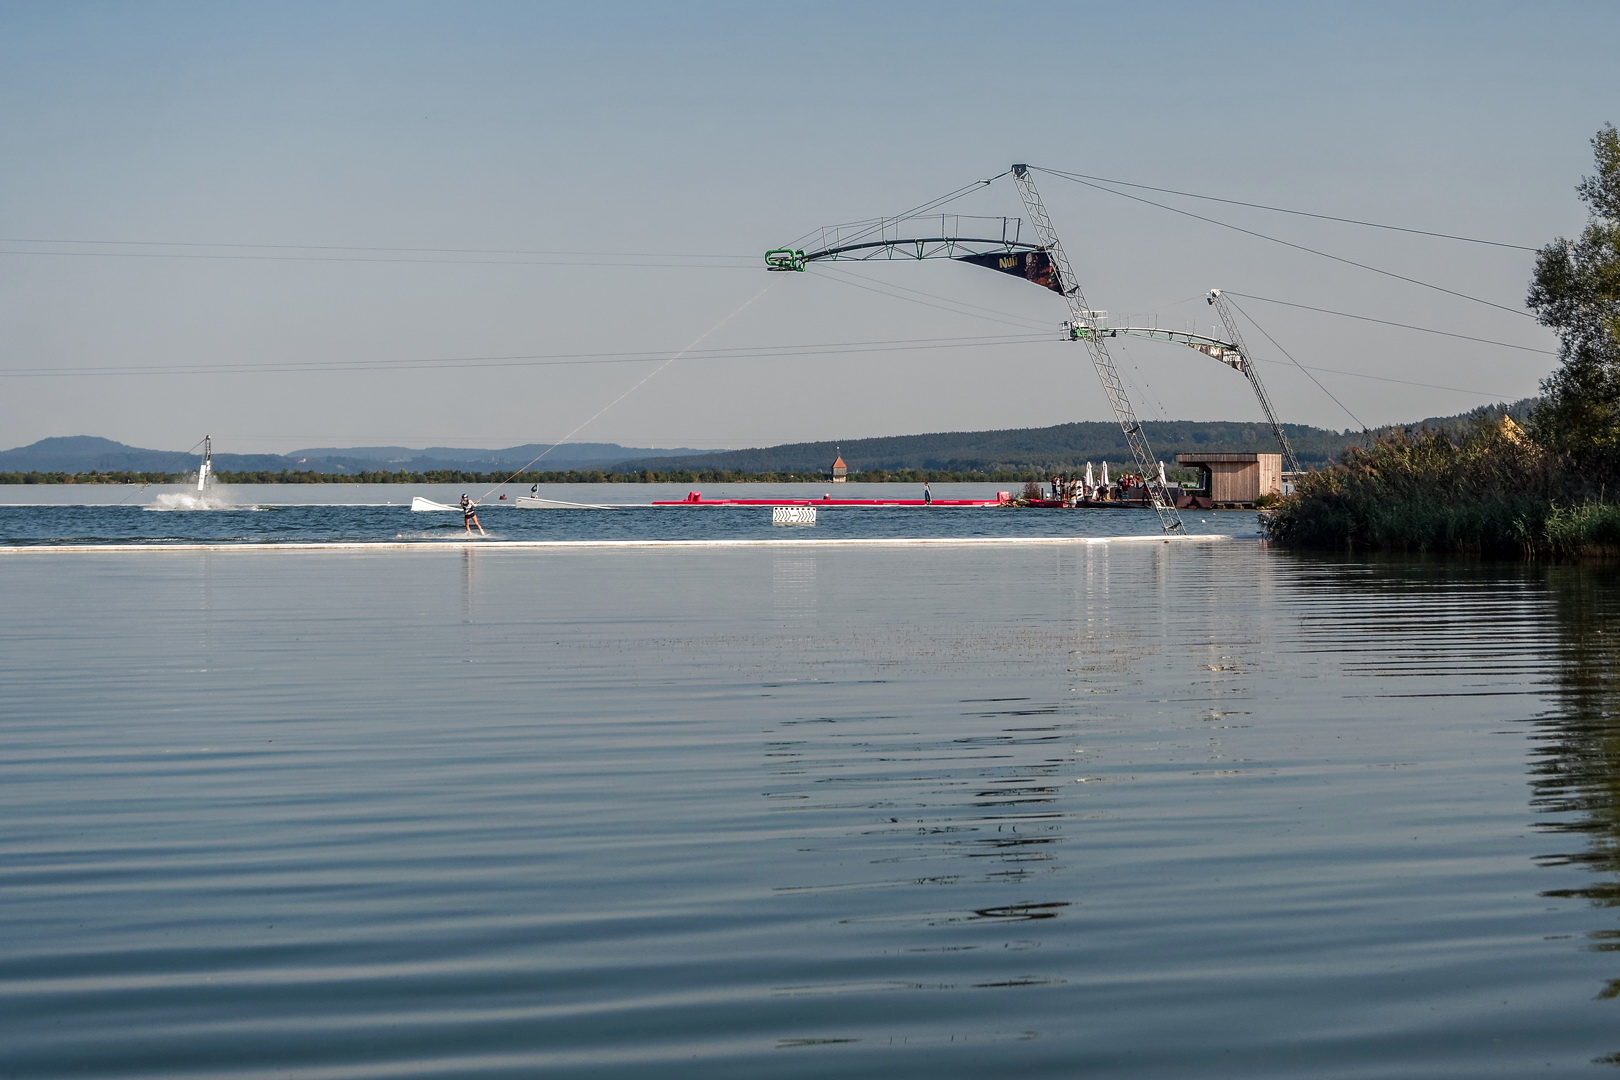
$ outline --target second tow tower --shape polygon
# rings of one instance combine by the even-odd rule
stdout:
[[[1027,164],[1014,164],[1011,173],[1033,226],[1041,242],[1041,249],[1050,260],[1056,272],[1058,288],[1069,306],[1071,334],[1087,345],[1097,374],[1147,490],[1150,501],[1166,533],[1183,533],[1184,525],[1164,483],[1160,480],[1157,464],[1145,434],[1125,391],[1120,374],[1099,333],[1096,314],[1088,305],[1034,183]]]

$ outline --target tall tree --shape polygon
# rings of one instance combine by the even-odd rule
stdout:
[[[1531,417],[1531,431],[1538,442],[1609,480],[1620,477],[1620,135],[1611,123],[1599,130],[1592,141],[1598,171],[1576,187],[1588,207],[1590,220],[1577,241],[1559,238],[1539,251],[1527,302],[1540,321],[1559,334],[1561,367],[1542,383],[1543,399]]]

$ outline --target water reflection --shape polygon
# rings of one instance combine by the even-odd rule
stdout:
[[[1544,891],[1544,896],[1582,899],[1599,908],[1620,907],[1620,713],[1615,692],[1620,686],[1620,577],[1612,567],[1551,567],[1544,576],[1562,638],[1553,695],[1557,708],[1539,719],[1531,782],[1534,809],[1557,818],[1538,822],[1540,831],[1561,838],[1561,849],[1540,859],[1545,866],[1581,866],[1595,877],[1582,885]],[[1620,951],[1620,929],[1605,927],[1589,932],[1589,946],[1598,952]],[[1605,1000],[1620,997],[1620,978],[1610,979],[1597,995]],[[1620,1056],[1608,1062],[1620,1065]]]
[[[841,979],[775,986],[778,995],[858,995],[879,992],[1016,991],[1066,984],[1058,950],[1036,928],[1050,927],[1077,908],[1062,856],[1071,828],[1083,820],[1069,787],[1087,774],[1075,746],[1083,718],[1074,701],[1050,698],[1054,684],[1120,684],[1131,679],[1129,655],[1156,648],[1112,601],[1107,552],[1056,548],[1043,573],[1010,584],[1007,595],[1029,594],[1043,617],[1028,619],[1029,604],[1014,599],[998,611],[968,600],[960,612],[927,625],[889,619],[876,609],[851,617],[845,605],[817,601],[838,586],[838,564],[814,553],[780,552],[772,558],[772,614],[779,632],[803,644],[799,667],[768,689],[804,704],[779,720],[764,750],[769,805],[784,821],[784,842],[800,855],[774,894],[797,912],[839,911],[830,956],[843,956],[842,968],[881,962],[902,977],[876,982]],[[1026,681],[1034,693],[1018,693],[1018,670],[1045,667]],[[1006,1036],[962,1030],[952,1038]],[[1162,573],[1153,571],[1147,587],[1162,587]]]
[[[471,625],[477,622],[476,600],[477,594],[477,556],[473,547],[469,546],[461,551],[461,585],[462,621],[464,625]]]
[[[1537,855],[1536,862],[1547,869],[1580,868],[1593,875],[1582,883],[1542,890],[1541,897],[1584,900],[1598,908],[1620,908],[1620,612],[1620,571],[1610,566],[1534,566],[1401,559],[1318,564],[1307,571],[1310,588],[1337,600],[1330,608],[1300,617],[1300,649],[1340,655],[1344,672],[1380,680],[1379,699],[1538,697],[1554,707],[1529,718],[1535,725],[1530,762],[1530,802],[1537,834],[1557,838],[1558,849]],[[1604,926],[1586,931],[1586,946],[1596,952],[1620,952],[1620,928]],[[1600,1000],[1620,999],[1620,979],[1611,977],[1594,995]],[[1620,1053],[1596,1061],[1620,1066]]]
[[[783,549],[772,552],[772,609],[779,629],[791,635],[814,633],[817,598],[817,561],[815,557],[792,549]]]
[[[765,749],[773,809],[791,818],[788,837],[801,856],[792,882],[775,889],[789,903],[815,896],[815,907],[826,911],[830,894],[839,894],[841,947],[854,957],[892,957],[885,964],[915,977],[881,985],[841,981],[776,987],[776,994],[860,994],[878,991],[1005,991],[1065,983],[1052,957],[1041,957],[1028,929],[1059,917],[1074,903],[1056,877],[1070,815],[1063,799],[1076,720],[1055,703],[1018,699],[965,699],[916,717],[855,711],[794,717]],[[1058,721],[1031,725],[1030,714]]]
[[[1021,884],[1053,870],[1067,812],[1060,803],[1073,766],[1065,757],[1073,724],[1006,728],[993,735],[962,734],[959,723],[990,716],[968,701],[957,716],[937,719],[929,725],[945,729],[934,735],[894,724],[899,717],[853,713],[786,720],[781,736],[766,744],[765,759],[771,781],[764,796],[781,804],[780,810],[806,817],[809,830],[796,836],[808,852],[833,853],[844,872],[837,881],[781,886],[781,892],[952,884]],[[966,904],[955,913],[919,912],[918,921],[934,925],[947,918],[1003,918],[1013,910],[1052,910],[1067,904],[1023,899],[1001,904]],[[866,868],[853,877],[846,870],[851,865]],[[884,870],[905,867],[903,876]]]

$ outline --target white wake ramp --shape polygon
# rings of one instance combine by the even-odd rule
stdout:
[[[430,511],[440,511],[459,512],[459,507],[436,502],[420,496],[413,496],[410,507],[411,511],[423,512]]]
[[[518,496],[514,504],[521,509],[622,509],[623,505],[593,504],[572,502],[542,498],[534,495]]]

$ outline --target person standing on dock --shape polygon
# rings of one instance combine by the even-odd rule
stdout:
[[[923,486],[923,501],[925,505],[931,505],[932,499],[929,483],[926,479]]]
[[[475,525],[481,535],[487,535],[483,529],[476,515],[476,504],[471,501],[467,494],[463,493],[460,499],[460,508],[464,517],[464,529],[469,535]]]

